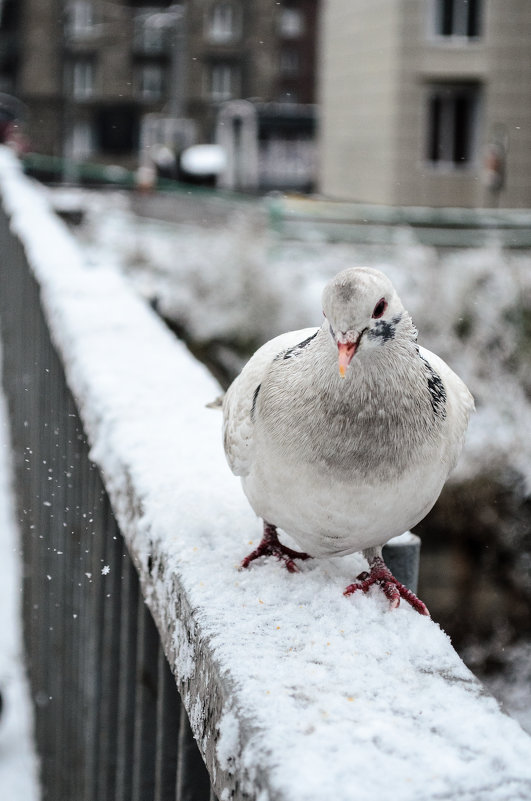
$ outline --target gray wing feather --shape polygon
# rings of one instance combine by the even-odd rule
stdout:
[[[474,408],[474,400],[466,385],[440,357],[424,348],[419,347],[419,353],[439,375],[445,387],[447,399],[446,408],[447,418],[446,422],[448,435],[447,440],[446,455],[449,471],[454,468],[462,448],[463,442],[466,432],[470,415]]]
[[[248,475],[254,458],[253,435],[255,420],[255,407],[259,389],[273,361],[280,353],[293,347],[315,333],[318,329],[312,328],[284,333],[265,343],[252,357],[228,389],[223,402],[223,414],[224,418],[223,431],[225,453],[230,467],[234,474],[240,476]]]

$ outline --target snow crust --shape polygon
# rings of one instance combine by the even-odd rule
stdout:
[[[230,473],[222,454],[220,413],[205,406],[220,393],[217,384],[136,295],[117,271],[102,265],[89,267],[63,225],[51,215],[45,198],[19,172],[13,159],[1,152],[0,181],[3,199],[41,285],[44,306],[99,466],[130,549],[137,557],[148,602],[155,611],[164,605],[163,623],[178,645],[176,673],[194,670],[185,628],[171,620],[176,576],[192,611],[201,647],[210,650],[212,668],[233,690],[222,711],[217,732],[217,768],[240,779],[240,787],[261,798],[313,801],[334,797],[343,801],[392,798],[396,801],[440,799],[528,799],[531,795],[531,741],[485,692],[454,651],[449,640],[436,624],[405,605],[391,613],[381,595],[343,597],[342,590],[364,566],[359,556],[304,562],[300,574],[290,575],[272,560],[240,573],[238,564],[260,537],[260,526],[246,502],[237,479]],[[199,730],[207,699],[184,696],[195,730]],[[149,571],[148,557],[155,553],[165,569]]]

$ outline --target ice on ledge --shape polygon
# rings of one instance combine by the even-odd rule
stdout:
[[[363,566],[358,556],[304,563],[299,574],[292,575],[270,560],[241,573],[238,563],[260,536],[260,527],[223,458],[220,413],[205,406],[219,393],[219,387],[116,272],[103,268],[88,269],[62,223],[51,215],[43,195],[22,176],[9,154],[0,153],[0,190],[42,289],[44,307],[92,445],[92,455],[101,470],[122,529],[141,572],[144,591],[161,630],[162,640],[173,645],[178,679],[192,676],[200,647],[209,652],[211,672],[233,689],[221,713],[215,735],[203,736],[207,699],[196,694],[192,682],[184,698],[202,749],[215,755],[215,772],[254,798],[299,801],[391,799],[398,801],[456,799],[500,801],[531,798],[531,739],[485,694],[436,623],[417,614],[405,604],[392,613],[381,595],[344,597],[341,592]],[[175,577],[182,588],[196,628],[196,641],[189,642],[186,622],[174,623]]]

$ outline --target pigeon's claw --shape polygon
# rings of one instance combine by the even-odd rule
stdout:
[[[262,556],[274,556],[285,565],[286,569],[291,573],[299,572],[299,567],[295,564],[294,559],[308,559],[312,557],[309,554],[296,551],[282,544],[278,539],[277,531],[275,526],[264,522],[264,532],[262,540],[256,549],[251,552],[241,563],[241,568],[247,568],[252,561]]]
[[[356,582],[348,586],[344,591],[344,595],[348,596],[359,590],[365,593],[375,584],[379,585],[390,602],[391,609],[399,606],[401,598],[405,599],[416,611],[423,615],[429,616],[429,611],[423,602],[410,590],[398,581],[392,574],[381,557],[377,557],[370,563],[370,573],[364,572],[359,575]]]
[[[400,604],[400,590],[395,584],[385,581],[380,584],[384,593],[390,602],[390,607],[393,609],[397,608]],[[403,585],[398,585],[401,587]]]

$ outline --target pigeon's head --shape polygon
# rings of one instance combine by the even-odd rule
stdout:
[[[361,346],[366,347],[383,345],[394,339],[397,327],[405,312],[404,308],[389,279],[380,271],[369,268],[349,268],[336,275],[325,287],[322,298],[323,310],[330,333],[338,347],[340,376],[344,377],[349,364]]]

